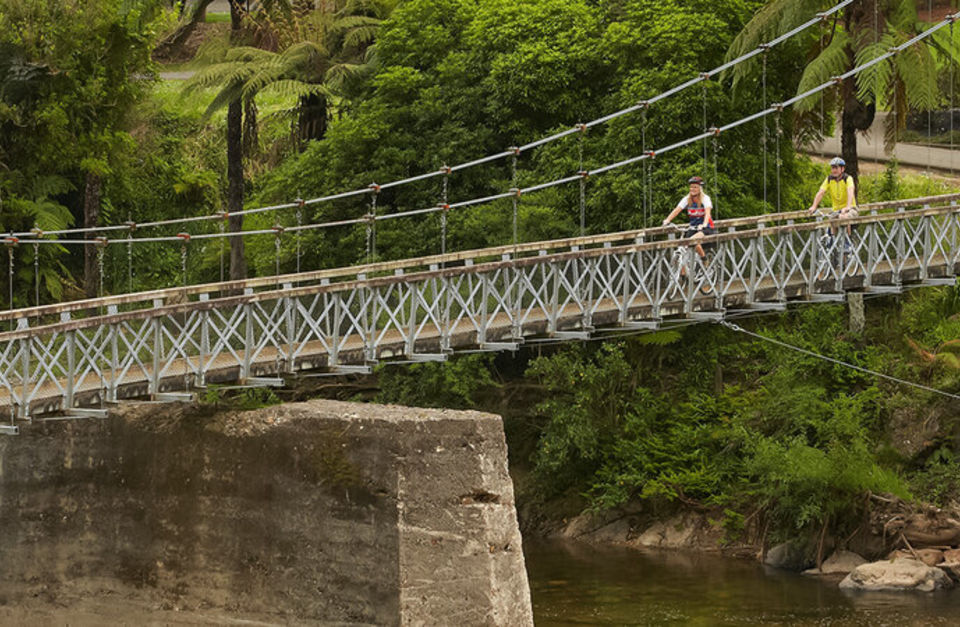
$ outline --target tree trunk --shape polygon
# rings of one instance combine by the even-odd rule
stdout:
[[[181,4],[180,15],[181,25],[171,34],[157,44],[154,54],[159,57],[167,58],[176,56],[180,49],[189,39],[200,23],[205,22],[206,10],[213,0],[198,0],[191,10],[188,18],[184,23],[183,18],[186,11],[186,0]]]
[[[227,210],[230,215],[228,222],[229,232],[242,232],[243,216],[236,213],[243,209],[243,107],[240,100],[235,100],[228,105],[227,118],[227,173],[228,183]],[[230,280],[246,279],[247,272],[244,241],[241,236],[229,237],[230,245]],[[232,39],[236,39],[241,25],[241,8],[239,0],[231,0]]]
[[[875,104],[863,104],[857,99],[855,78],[848,78],[843,85],[843,109],[841,119],[841,155],[846,163],[846,173],[853,177],[858,195],[860,190],[859,181],[859,164],[857,138],[857,132],[868,129],[873,123],[875,116]]]
[[[299,104],[298,127],[298,137],[302,151],[307,141],[323,139],[327,128],[327,100],[323,95],[313,94],[301,98]]]
[[[84,227],[88,228],[98,226],[101,204],[101,195],[102,181],[99,175],[91,172],[86,174],[84,201]],[[86,245],[84,249],[84,291],[87,298],[94,298],[99,295],[100,275],[98,260],[98,246]],[[95,239],[99,234],[90,232],[86,234],[86,239]]]
[[[243,154],[245,158],[250,159],[256,156],[258,147],[258,131],[257,106],[252,98],[245,101],[244,106],[243,137]]]

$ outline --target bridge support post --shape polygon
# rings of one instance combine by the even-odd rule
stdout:
[[[32,337],[26,337],[21,340],[21,384],[22,392],[21,401],[19,409],[20,418],[30,420],[30,390],[29,390],[31,375],[30,371],[32,344]],[[28,322],[26,318],[22,318],[17,320],[17,326],[18,330],[28,328]]]
[[[71,330],[66,332],[65,337],[67,361],[67,375],[65,385],[64,395],[61,405],[62,409],[69,410],[73,408],[74,404],[75,379],[76,375],[76,332]],[[70,316],[68,312],[61,314],[61,321],[66,322]]]
[[[209,323],[209,311],[203,308],[200,312],[200,337],[198,355],[198,387],[202,388],[206,387],[206,367],[205,363],[210,352]],[[209,301],[209,294],[200,294],[199,297],[200,302],[205,302]]]
[[[240,376],[241,383],[245,383],[251,376],[251,361],[255,343],[253,328],[253,317],[252,306],[249,302],[242,305],[244,313],[244,354]],[[249,295],[253,293],[252,288],[244,288],[244,295]]]
[[[286,338],[287,352],[285,356],[286,363],[284,369],[286,373],[291,374],[295,373],[295,360],[294,356],[295,350],[296,324],[296,300],[288,296],[283,298],[283,304],[286,326]],[[282,288],[286,291],[292,290],[293,286],[292,283],[285,283]]]
[[[905,211],[904,207],[897,207],[898,218],[894,223],[896,246],[896,259],[893,264],[892,277],[894,284],[900,285],[902,281],[902,269],[905,259]]]
[[[920,261],[920,280],[925,282],[929,277],[929,266],[932,260],[933,255],[932,234],[932,216],[921,216],[923,235],[923,247],[922,258]],[[929,205],[923,205],[923,209],[926,210],[930,208]]]
[[[158,316],[154,316],[150,321],[152,328],[154,341],[153,343],[152,370],[149,385],[149,394],[154,398],[160,391],[160,363],[162,356],[162,319]],[[163,299],[155,299],[153,303],[155,309],[163,306]]]
[[[110,367],[111,371],[110,382],[107,391],[107,402],[114,403],[118,401],[118,390],[119,352],[119,342],[118,338],[119,332],[119,325],[115,323],[111,323],[109,329],[109,334],[108,339],[110,346]],[[116,313],[116,308],[113,312]]]

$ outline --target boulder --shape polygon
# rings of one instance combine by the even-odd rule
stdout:
[[[960,562],[960,549],[949,549],[944,551],[943,552],[944,562]]]
[[[884,561],[862,564],[846,576],[839,584],[841,589],[879,591],[877,590],[902,591],[914,590],[926,592],[953,587],[953,581],[942,569],[929,566],[915,559],[898,559],[891,561]]]
[[[645,547],[670,548],[680,548],[694,546],[697,541],[697,531],[703,522],[703,518],[695,514],[678,514],[664,522],[656,522],[634,540],[633,544]]]
[[[936,549],[917,549],[912,552],[904,549],[899,549],[890,553],[887,557],[888,560],[907,559],[913,559],[918,560],[929,566],[935,566],[944,561],[944,556],[943,551]]]
[[[960,581],[960,561],[944,561],[937,565],[937,567],[945,572],[954,582]]]
[[[810,560],[806,558],[802,549],[795,542],[786,542],[777,545],[768,550],[764,560],[764,564],[771,567],[795,571],[800,571],[810,565]]]
[[[838,550],[825,560],[819,569],[815,568],[809,569],[803,572],[804,575],[824,575],[845,574],[849,573],[859,566],[868,562],[863,557],[856,553],[850,551]]]

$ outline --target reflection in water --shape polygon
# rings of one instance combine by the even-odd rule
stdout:
[[[537,627],[568,625],[718,625],[763,624],[839,625],[960,625],[960,590],[935,593],[843,593],[837,586],[837,580],[825,581],[766,568],[756,563],[694,553],[642,552],[626,548],[600,547],[581,543],[551,542],[530,544],[525,549]]]

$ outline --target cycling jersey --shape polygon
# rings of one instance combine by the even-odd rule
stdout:
[[[703,224],[706,214],[706,208],[713,209],[712,202],[708,195],[701,193],[698,201],[692,201],[689,194],[682,199],[678,205],[681,210],[686,210],[691,227],[697,227]],[[712,218],[706,225],[711,228],[714,226]]]
[[[824,181],[820,188],[821,191],[828,192],[832,203],[833,209],[838,211],[846,208],[848,192],[853,197],[855,189],[854,178],[845,173],[838,177],[828,176]],[[856,200],[854,196],[851,207],[856,207]]]

